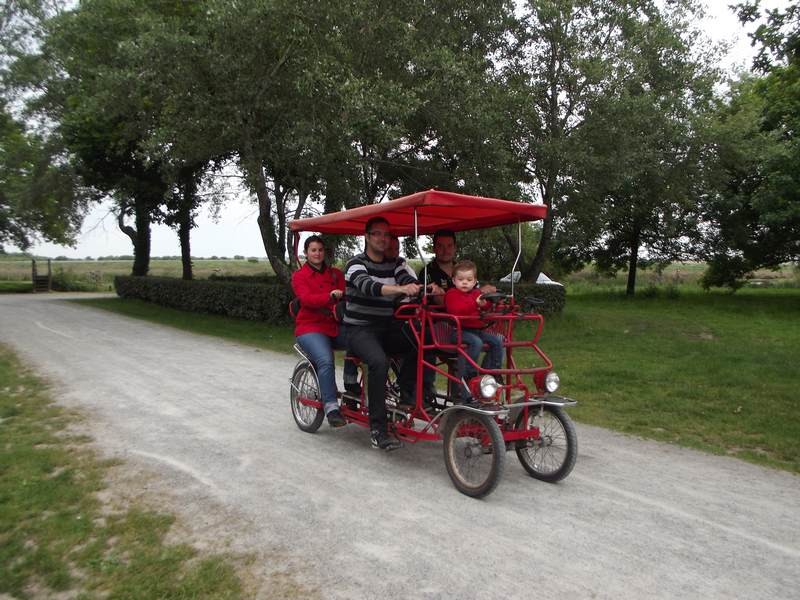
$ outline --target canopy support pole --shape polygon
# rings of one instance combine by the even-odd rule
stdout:
[[[510,277],[511,277],[511,296],[514,297],[515,277],[516,268],[520,258],[522,251],[522,222],[518,220],[518,250],[516,258],[513,264]]]
[[[418,225],[418,218],[417,209],[415,206],[414,211],[414,229],[415,245],[418,251],[418,255],[423,261],[423,276],[422,280],[423,290],[423,295],[427,297],[427,261],[425,261],[422,252],[419,242]]]

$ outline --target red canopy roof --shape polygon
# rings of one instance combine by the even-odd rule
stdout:
[[[363,234],[368,220],[377,216],[386,217],[392,232],[399,236],[412,235],[414,231],[414,214],[416,210],[419,234],[430,234],[440,229],[459,231],[544,219],[548,210],[546,206],[432,190],[428,190],[380,203],[320,216],[291,221],[290,227],[293,232],[308,231],[332,234]]]

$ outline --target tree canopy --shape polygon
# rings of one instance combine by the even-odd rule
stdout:
[[[715,128],[717,147],[717,179],[706,205],[705,216],[709,227],[704,240],[705,254],[710,266],[703,283],[708,287],[725,285],[736,288],[747,274],[759,268],[775,268],[783,263],[800,261],[800,141],[797,134],[800,123],[800,5],[794,3],[785,10],[768,10],[767,20],[758,27],[752,37],[759,50],[753,65],[764,75],[760,77],[746,76],[732,87],[729,97],[719,108]],[[744,22],[754,21],[759,15],[758,2],[738,6],[740,19]]]
[[[189,236],[196,212],[207,201],[221,202],[213,180],[221,165],[234,165],[258,206],[258,224],[272,269],[286,282],[294,266],[287,221],[319,211],[330,212],[432,187],[547,204],[551,208],[533,248],[524,248],[521,270],[528,280],[547,266],[567,270],[591,263],[604,270],[628,269],[628,293],[633,293],[639,264],[694,258],[710,260],[709,285],[734,283],[752,269],[798,260],[797,55],[798,7],[769,12],[755,34],[760,75],[731,86],[728,96],[720,96],[714,55],[695,28],[699,13],[695,0],[573,0],[394,2],[375,0],[292,2],[288,0],[185,0],[83,0],[79,2],[6,2],[0,15],[4,54],[0,67],[5,95],[24,108],[25,127],[4,109],[0,242],[27,243],[34,235],[70,242],[87,202],[103,192],[118,201],[120,226],[131,238],[136,256],[134,274],[148,273],[150,224],[164,221],[177,229],[184,257],[184,277],[191,277]],[[517,253],[514,237],[498,232],[469,238],[509,257]],[[747,2],[736,9],[745,23],[759,17],[758,2]]]
[[[59,244],[72,244],[81,227],[84,205],[91,198],[89,193],[82,195],[76,184],[75,175],[68,162],[40,137],[30,132],[9,113],[5,102],[0,98],[0,179],[0,244],[12,243],[25,251],[35,239],[40,239]]]

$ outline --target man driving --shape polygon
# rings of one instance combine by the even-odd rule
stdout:
[[[405,323],[394,318],[394,299],[401,295],[417,296],[422,286],[405,268],[405,261],[386,257],[386,251],[391,235],[388,221],[381,216],[368,220],[365,229],[365,251],[351,258],[345,266],[346,298],[344,321],[348,328],[348,351],[361,358],[367,369],[367,395],[372,446],[388,451],[401,447],[400,441],[388,435],[385,392],[389,366],[388,354],[399,354],[402,358],[398,381],[403,399],[407,402],[414,397],[416,347]]]

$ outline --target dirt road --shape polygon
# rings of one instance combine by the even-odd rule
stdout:
[[[0,295],[0,339],[57,384],[54,390],[59,402],[87,410],[100,449],[154,475],[155,486],[188,521],[228,535],[231,549],[256,551],[265,561],[265,572],[290,578],[298,597],[312,592],[323,598],[660,598],[797,598],[800,587],[800,477],[733,460],[623,436],[598,428],[578,426],[580,452],[574,472],[556,486],[530,479],[511,453],[499,488],[485,500],[474,500],[457,493],[446,474],[440,444],[420,443],[389,454],[370,449],[366,431],[353,425],[334,431],[325,426],[313,436],[296,428],[288,406],[288,381],[295,358],[157,326],[69,303],[54,295]]]

